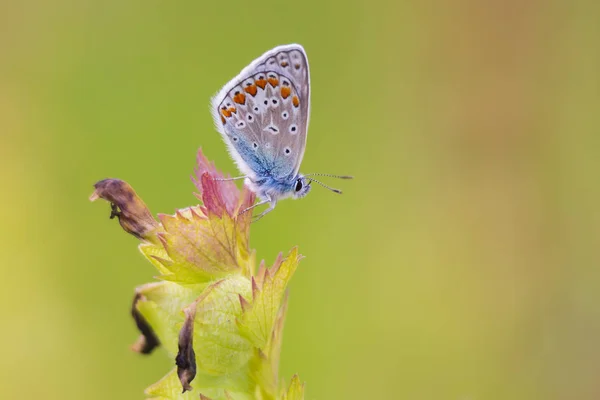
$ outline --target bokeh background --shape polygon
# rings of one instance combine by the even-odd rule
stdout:
[[[155,272],[136,250],[137,241],[108,218],[108,203],[88,203],[94,181],[114,176],[130,182],[155,214],[197,203],[190,178],[199,146],[223,169],[236,172],[208,112],[208,98],[250,61],[275,45],[299,41],[308,51],[312,75],[312,118],[303,171],[354,174],[356,180],[336,182],[346,193],[339,197],[317,187],[304,200],[281,202],[276,211],[252,227],[251,245],[269,262],[296,244],[306,256],[292,282],[281,369],[284,378],[298,372],[307,385],[306,399],[600,399],[600,22],[600,4],[596,1],[326,1],[266,2],[30,0],[0,3],[0,140],[2,287],[0,291],[0,391],[2,399],[143,399],[143,389],[163,376],[174,363],[161,350],[146,358],[128,351],[137,334],[128,312],[135,286],[152,280]]]

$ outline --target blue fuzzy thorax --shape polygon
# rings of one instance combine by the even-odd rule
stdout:
[[[275,178],[270,176],[267,171],[267,175],[262,177],[258,179],[254,182],[259,190],[259,196],[263,198],[267,195],[270,197],[279,197],[284,196],[292,192],[294,188],[295,183],[299,176],[290,174],[289,176],[282,178]]]

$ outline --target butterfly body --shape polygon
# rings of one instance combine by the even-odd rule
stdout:
[[[277,201],[290,197],[297,198],[304,197],[310,190],[311,186],[307,183],[305,178],[300,174],[299,174],[289,179],[280,180],[269,177],[262,178],[257,181],[251,181],[248,177],[246,180],[246,185],[262,199],[265,200],[269,199]]]
[[[213,97],[211,104],[211,110],[217,129],[221,134],[231,155],[245,179],[245,183],[261,200],[257,205],[269,203],[270,207],[258,217],[272,210],[279,200],[289,197],[298,198],[309,193],[311,180],[306,178],[298,172],[305,152],[310,110],[310,83],[309,68],[306,54],[302,46],[297,44],[276,47],[262,55],[245,68]]]

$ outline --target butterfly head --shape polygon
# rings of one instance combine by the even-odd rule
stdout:
[[[335,193],[340,194],[342,193],[341,190],[333,188],[314,178],[315,175],[332,177],[342,179],[352,179],[351,176],[340,175],[322,174],[309,174],[305,175],[298,175],[296,179],[293,181],[292,194],[293,198],[301,198],[305,196],[311,189],[311,183],[314,182]]]
[[[297,179],[294,181],[293,185],[293,189],[292,196],[295,198],[301,198],[305,196],[310,192],[311,188],[310,183],[304,176],[300,175],[299,175]]]

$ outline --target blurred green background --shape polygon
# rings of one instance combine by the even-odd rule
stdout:
[[[355,174],[355,181],[332,182],[346,191],[340,198],[318,187],[304,200],[281,202],[276,211],[252,227],[251,245],[269,262],[296,244],[306,256],[292,282],[281,369],[287,380],[295,372],[307,383],[307,399],[600,399],[600,210],[600,4],[596,1],[304,1],[300,2],[108,1],[30,1],[0,3],[0,127],[2,286],[0,293],[0,391],[2,399],[143,399],[143,389],[163,376],[174,363],[161,351],[147,358],[128,350],[138,334],[128,313],[135,286],[152,280],[155,271],[136,250],[137,241],[109,219],[108,203],[89,204],[93,183],[108,176],[128,180],[156,215],[197,203],[190,179],[198,146],[225,171],[236,172],[208,112],[209,97],[253,59],[275,45],[298,41],[306,47],[312,71],[312,111],[308,145],[302,171]]]

